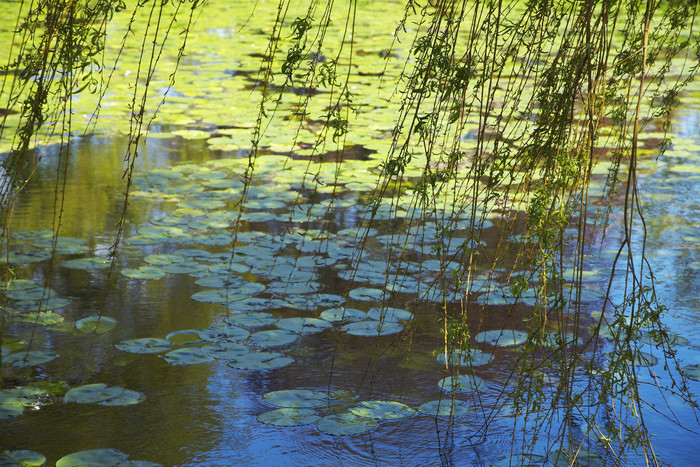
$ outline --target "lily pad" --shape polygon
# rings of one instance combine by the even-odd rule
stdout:
[[[242,344],[231,342],[218,342],[220,343],[206,345],[201,347],[202,353],[216,359],[223,359],[227,360],[241,357],[241,356],[250,352],[249,348]]]
[[[174,342],[169,341],[169,340],[157,338],[137,338],[123,341],[119,344],[114,345],[116,348],[125,352],[140,354],[152,354],[164,352],[167,352]]]
[[[292,358],[288,357],[276,352],[252,352],[229,359],[228,365],[234,368],[245,370],[264,370],[281,368],[295,362]]]
[[[481,366],[489,363],[493,357],[493,354],[476,349],[457,350],[448,354],[449,358],[450,366]],[[446,359],[444,352],[440,352],[437,356],[437,360],[440,365],[445,365]]]
[[[202,364],[212,362],[214,358],[203,353],[200,348],[194,347],[189,347],[187,348],[182,348],[168,352],[163,357],[167,363],[177,366],[185,366]]]
[[[339,323],[347,323],[365,320],[367,319],[367,313],[361,310],[351,308],[337,307],[325,310],[320,314],[320,318],[330,322]]]
[[[157,279],[166,275],[165,271],[161,268],[157,266],[147,266],[145,265],[138,268],[125,268],[121,270],[121,274],[127,277],[138,279]]]
[[[68,391],[65,396],[65,401],[86,404],[95,403],[110,406],[119,406],[134,405],[143,401],[143,394],[117,386],[109,387],[103,383],[97,383],[79,386]]]
[[[379,321],[392,322],[406,321],[413,318],[413,314],[409,311],[397,308],[387,307],[373,307],[368,312],[368,318]]]
[[[700,381],[700,364],[690,364],[682,367],[681,368],[682,373],[689,379],[696,381]]]
[[[377,421],[373,419],[358,416],[352,413],[340,413],[326,416],[320,419],[317,424],[319,431],[326,434],[336,436],[355,435],[364,433],[370,431],[377,425]]]
[[[308,425],[317,422],[320,418],[316,411],[311,409],[295,408],[280,408],[260,414],[256,419],[260,422],[268,425],[288,427]]]
[[[350,335],[361,336],[382,336],[395,334],[403,330],[403,325],[395,322],[384,322],[372,320],[366,320],[368,321],[363,321],[346,324],[342,329]]]
[[[426,415],[442,417],[455,417],[463,415],[469,412],[469,409],[465,401],[458,400],[454,400],[454,405],[452,399],[448,398],[443,399],[427,402],[418,407],[419,412]]]
[[[357,288],[349,292],[349,298],[360,301],[381,301],[387,298],[388,296],[386,292],[382,290],[373,288]]]
[[[229,324],[237,325],[247,327],[260,327],[273,324],[277,319],[272,314],[264,312],[252,312],[248,313],[236,314],[227,317],[226,320]]]
[[[201,338],[198,336],[201,330],[195,329],[186,329],[182,330],[174,331],[166,335],[166,339],[176,344],[186,344],[201,343]]]
[[[405,404],[395,401],[372,400],[360,402],[359,407],[353,407],[348,410],[359,417],[364,417],[374,419],[378,419],[391,420],[405,418],[415,415],[416,410]]]
[[[280,319],[274,324],[279,328],[291,331],[300,334],[308,334],[321,332],[332,327],[332,324],[322,319],[300,317],[302,318],[286,318]]]
[[[298,334],[287,330],[279,329],[277,330],[267,330],[254,333],[250,336],[249,341],[251,344],[262,348],[266,348],[286,345],[292,343],[298,338]]]
[[[129,456],[115,449],[92,449],[77,452],[70,454],[59,459],[56,463],[56,467],[108,467],[127,466],[150,467],[159,467],[162,465],[145,461],[127,461]]]
[[[289,390],[283,390],[268,392],[261,397],[266,402],[277,407],[294,408],[301,408],[320,407],[326,405],[328,400],[326,393],[320,391],[305,389],[293,389]]]
[[[101,334],[112,330],[117,324],[116,320],[110,317],[102,316],[98,316],[90,316],[76,321],[75,325],[78,330],[85,333],[91,333],[95,332]]]
[[[0,467],[38,467],[43,466],[46,462],[46,457],[39,453],[27,450],[4,450],[0,455]]]
[[[32,350],[30,351],[20,351],[10,354],[3,359],[3,363],[11,363],[16,367],[21,368],[40,365],[51,361],[58,357],[56,353],[50,350]]]
[[[64,267],[72,269],[81,269],[85,270],[104,269],[109,268],[111,264],[111,260],[107,258],[99,257],[88,257],[84,258],[81,258],[64,261],[61,265]]]
[[[477,376],[468,375],[451,376],[441,379],[438,384],[438,387],[447,392],[450,393],[454,391],[463,392],[470,392],[483,389],[486,387],[486,381]]]
[[[249,331],[240,327],[232,325],[219,325],[217,326],[212,326],[203,330],[199,333],[199,337],[203,340],[209,342],[236,341],[245,339],[250,335]]]
[[[523,331],[513,330],[509,330],[494,330],[481,332],[475,336],[475,342],[482,344],[488,344],[501,347],[507,347],[520,345],[526,341],[528,337],[528,333]]]

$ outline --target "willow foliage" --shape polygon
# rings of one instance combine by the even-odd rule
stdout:
[[[568,462],[594,439],[618,465],[640,456],[650,465],[660,464],[644,422],[645,404],[638,391],[646,359],[636,338],[642,327],[665,356],[671,383],[657,390],[678,395],[696,408],[675,361],[672,338],[662,323],[664,308],[654,294],[654,275],[645,257],[645,224],[636,180],[641,133],[668,130],[670,114],[683,89],[697,74],[700,45],[696,28],[697,2],[686,0],[554,1],[407,0],[403,17],[396,19],[395,50],[386,50],[386,59],[404,63],[400,76],[378,73],[377,86],[394,89],[394,96],[401,104],[367,213],[370,225],[384,199],[410,196],[414,215],[391,234],[404,244],[420,241],[420,225],[432,225],[446,245],[460,241],[456,255],[434,250],[444,265],[458,259],[459,269],[443,274],[433,287],[447,291],[457,287],[465,298],[483,286],[496,296],[495,282],[509,284],[505,294],[535,296],[535,306],[525,316],[519,311],[508,314],[506,328],[525,321],[529,335],[479,437],[487,437],[489,421],[507,406],[524,418],[525,426],[513,425],[513,454],[526,452],[545,436],[551,449]],[[143,139],[159,107],[148,108],[149,85],[166,42],[181,44],[171,80],[186,49],[188,26],[207,5],[199,1],[125,2],[63,0],[24,2],[2,89],[6,107],[22,112],[12,151],[3,162],[2,206],[5,238],[10,234],[12,207],[18,192],[32,179],[26,162],[38,133],[51,121],[49,139],[59,142],[64,158],[71,145],[71,103],[81,92],[106,93],[115,64],[104,62],[103,47],[111,14],[126,8],[149,18],[147,31],[140,31],[140,66],[130,105],[131,130],[125,154],[126,213],[130,182]],[[338,153],[337,171],[343,171],[343,150],[352,139],[357,92],[353,85],[356,63],[352,37],[361,5],[353,1],[341,12],[333,0],[308,0],[301,15],[291,18],[299,6],[280,0],[258,75],[259,107],[245,174],[246,190],[254,176],[261,138],[279,122],[275,113],[284,100],[295,99],[300,131],[311,116],[310,102],[322,99],[324,113],[313,116],[319,130],[314,141],[291,140],[288,145],[307,144],[318,161],[334,150]],[[609,214],[622,215],[621,233],[601,318],[591,332],[580,305],[587,254],[595,248],[589,231],[593,222],[606,224]],[[464,299],[459,306],[443,303],[444,348],[468,350],[474,324],[484,319],[482,307]],[[480,246],[482,222],[494,212],[502,217],[494,250]],[[608,174],[603,197],[589,195],[592,175],[603,170]],[[342,42],[328,42],[329,30],[344,28]],[[387,251],[387,261],[402,261],[405,250]],[[474,279],[484,270],[489,274],[486,284]],[[121,224],[112,250],[116,254],[121,238]],[[311,169],[302,182],[313,188]],[[659,150],[664,151],[671,141],[661,137]],[[357,250],[353,259],[361,265],[363,252]],[[584,424],[583,436],[571,427]],[[452,237],[458,229],[470,237]],[[505,241],[518,238],[516,249]],[[612,343],[602,343],[603,331]],[[457,219],[470,218],[466,227]]]

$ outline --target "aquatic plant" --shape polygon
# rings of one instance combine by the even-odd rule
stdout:
[[[379,67],[363,61],[354,38],[360,4],[310,1],[301,7],[279,0],[259,69],[255,67],[258,109],[232,128],[177,129],[171,134],[203,142],[218,150],[244,150],[243,158],[137,176],[134,165],[169,93],[153,87],[174,88],[194,17],[207,6],[199,0],[126,3],[103,0],[34,2],[18,13],[17,31],[0,92],[5,102],[0,136],[5,154],[0,200],[6,285],[0,330],[1,345],[12,306],[34,312],[34,330],[42,321],[41,313],[64,305],[53,301],[51,270],[58,255],[85,252],[83,241],[60,236],[77,97],[94,94],[85,131],[92,130],[123,55],[138,55],[125,108],[124,193],[121,215],[108,256],[62,262],[66,268],[92,270],[108,266],[106,284],[111,284],[122,247],[184,244],[180,253],[146,255],[146,264],[119,270],[132,280],[158,280],[170,273],[200,276],[193,300],[252,313],[206,329],[173,331],[166,339],[124,340],[117,348],[134,353],[166,352],[162,359],[175,366],[203,364],[222,358],[239,370],[279,368],[293,363],[293,357],[226,346],[244,340],[254,348],[283,347],[316,332],[342,331],[354,338],[373,338],[373,360],[379,359],[381,338],[416,333],[423,312],[440,322],[443,374],[437,385],[446,394],[492,391],[501,408],[509,405],[525,426],[514,425],[513,452],[529,456],[546,432],[548,456],[574,463],[576,457],[597,458],[588,448],[594,446],[619,465],[638,455],[650,464],[659,465],[643,416],[646,405],[639,388],[643,381],[697,409],[685,378],[696,379],[694,366],[680,367],[674,356],[674,338],[663,325],[664,306],[655,295],[655,277],[646,255],[646,227],[637,177],[645,131],[659,133],[658,151],[667,150],[671,111],[697,72],[700,43],[695,26],[696,2],[582,1],[408,1]],[[33,160],[50,143],[58,148],[53,226],[46,232],[12,236],[13,207],[40,161]],[[179,219],[145,226],[124,242],[129,202],[138,197],[171,201]],[[476,376],[475,347],[513,351],[509,379],[498,388]],[[319,418],[318,430],[331,434],[363,433],[375,427],[377,417],[360,416],[376,406]],[[616,229],[619,241],[607,271],[590,270],[587,257],[607,228]],[[49,261],[46,281],[39,288],[13,287],[12,267]],[[18,367],[40,365],[57,358],[50,350],[24,349],[0,354],[0,360]],[[130,20],[112,62],[106,62],[105,34],[113,16],[129,12]],[[351,285],[342,297],[312,297],[322,289],[319,268],[332,268]],[[107,317],[107,289],[98,314],[76,321],[76,328],[94,336],[117,325]],[[360,222],[349,230],[336,230],[331,220],[343,207],[345,191],[356,195],[351,203]],[[287,410],[260,417],[265,422],[284,426],[317,421],[309,412]],[[280,307],[307,311],[322,306],[332,307],[326,318],[253,315]],[[283,235],[255,235],[244,224],[286,222]],[[392,296],[411,293],[417,298],[410,312],[392,305]],[[371,150],[363,166],[349,157],[353,142]],[[650,372],[660,356],[671,383],[662,383]],[[602,233],[591,226],[595,203],[603,205]],[[587,290],[586,283],[607,280],[602,296]],[[500,329],[492,329],[487,314],[501,310]],[[94,452],[83,456],[123,459],[121,452]],[[219,258],[198,246],[230,247]],[[241,276],[250,270],[267,278],[266,284]],[[373,105],[368,92],[398,105]],[[160,76],[167,52],[172,51],[166,79]],[[250,332],[243,328],[273,324],[280,328]],[[571,420],[585,418],[585,432],[577,432]],[[586,303],[598,305],[601,315],[594,320]],[[597,189],[593,176],[603,173],[607,180]],[[287,247],[309,256],[285,257]],[[369,364],[370,380],[378,377],[375,364]],[[693,169],[679,164],[673,169],[684,174]],[[170,342],[193,345],[170,350]],[[132,35],[143,41],[130,50]],[[381,87],[363,78],[381,78]],[[218,348],[196,347],[204,340]],[[336,35],[331,24],[344,25]]]

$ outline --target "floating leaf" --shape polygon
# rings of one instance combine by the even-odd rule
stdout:
[[[366,401],[360,402],[359,407],[353,407],[348,410],[359,417],[364,417],[374,419],[378,419],[391,420],[405,418],[415,415],[416,410],[403,403],[393,401],[375,400]]]
[[[249,340],[251,344],[263,348],[273,347],[286,345],[292,343],[298,338],[298,334],[287,330],[278,329],[280,330],[266,330],[257,332],[251,335]]]
[[[120,350],[131,353],[142,354],[154,354],[156,353],[167,352],[174,342],[169,341],[169,340],[157,338],[137,338],[123,341],[119,344],[116,344],[115,347]]]
[[[381,301],[386,299],[387,295],[385,291],[379,289],[369,288],[359,288],[353,290],[349,292],[349,297],[355,300],[362,301]]]
[[[368,321],[363,321],[346,324],[342,329],[350,335],[363,336],[383,336],[397,333],[403,330],[403,325],[395,322],[384,322],[372,320],[366,320]]]
[[[688,378],[695,381],[700,381],[700,364],[690,364],[682,367],[681,368],[682,373]]]
[[[191,329],[182,330],[174,331],[166,335],[166,339],[176,344],[185,344],[200,343],[201,341],[199,334],[202,330]]]
[[[300,317],[298,318],[286,318],[280,319],[274,324],[279,328],[295,332],[299,334],[308,334],[321,332],[333,326],[328,322],[322,319]]]
[[[114,328],[117,324],[116,320],[110,317],[102,316],[98,316],[90,316],[76,321],[75,325],[78,330],[85,333],[91,333],[95,332],[99,334],[107,332]]]
[[[455,417],[463,415],[469,412],[469,409],[465,401],[458,400],[454,400],[454,405],[451,398],[445,398],[443,399],[427,402],[418,407],[418,411],[427,415],[443,417]]]
[[[275,352],[251,352],[249,353],[229,359],[228,365],[234,368],[245,370],[263,370],[280,368],[289,365],[295,361],[290,357],[283,356],[282,354]]]
[[[389,307],[373,307],[368,312],[368,317],[373,320],[389,322],[396,322],[409,320],[413,318],[413,314],[406,310]]]
[[[660,361],[657,357],[646,352],[639,350],[633,351],[633,361],[635,366],[640,367],[647,367],[656,365]],[[622,358],[622,354],[618,353],[607,353],[603,356],[609,361],[618,360]]]
[[[121,270],[121,274],[127,277],[138,279],[157,279],[163,277],[166,273],[162,268],[155,266],[142,266],[138,268],[125,268]]]
[[[481,366],[489,363],[494,355],[477,349],[462,349],[464,350],[459,350],[449,353],[449,358],[450,366]],[[440,352],[437,356],[437,360],[440,365],[445,365],[446,360],[444,352]]]
[[[245,339],[250,335],[249,331],[240,327],[232,325],[220,325],[216,326],[211,326],[199,332],[199,337],[203,340],[209,342],[232,341],[236,341]]]
[[[0,455],[0,466],[5,467],[39,467],[44,465],[46,461],[46,457],[39,453],[27,450],[4,450]]]
[[[231,324],[247,327],[259,327],[273,324],[277,319],[272,314],[263,312],[251,312],[247,313],[237,314],[226,317],[226,321]]]
[[[268,392],[261,397],[266,402],[277,407],[298,408],[320,407],[327,404],[328,399],[325,392],[306,389],[292,389],[288,390],[283,390]]]
[[[61,265],[64,267],[74,269],[92,270],[95,269],[105,269],[110,267],[111,263],[110,259],[99,257],[87,257],[85,258],[81,258],[64,261]]]
[[[70,454],[59,459],[56,463],[56,467],[108,467],[127,466],[150,467],[159,467],[162,465],[145,461],[127,461],[128,455],[121,452],[115,449],[92,449],[77,452]]]
[[[19,368],[40,365],[51,361],[58,357],[56,353],[50,350],[34,350],[30,351],[21,351],[10,354],[3,359],[3,363],[10,363]]]
[[[260,414],[256,419],[260,422],[268,425],[289,427],[306,425],[317,422],[320,418],[316,411],[311,409],[289,408],[280,408]]]
[[[441,379],[438,384],[438,387],[447,392],[450,393],[454,391],[465,392],[470,392],[483,389],[486,387],[486,382],[481,378],[477,376],[467,375],[460,375],[455,377],[451,376]]]
[[[528,336],[527,332],[515,330],[494,330],[490,331],[485,331],[480,333],[475,336],[475,342],[483,344],[488,344],[501,347],[517,346],[523,343],[527,340]]]
[[[219,342],[221,343],[205,345],[201,349],[202,353],[216,359],[223,359],[227,360],[241,357],[241,356],[250,352],[249,348],[242,344],[231,342]]]
[[[341,307],[333,308],[325,310],[320,314],[320,318],[330,322],[339,323],[347,323],[365,320],[367,319],[367,313],[358,309]]]
[[[317,424],[318,429],[323,433],[335,436],[354,435],[365,433],[373,429],[376,425],[377,421],[370,418],[360,417],[352,413],[340,413],[326,416],[320,419]]]
[[[163,357],[167,363],[177,366],[187,366],[208,363],[214,360],[212,357],[203,353],[200,348],[195,347],[193,348],[182,348],[168,352]]]

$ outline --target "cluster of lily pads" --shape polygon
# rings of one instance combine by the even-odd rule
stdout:
[[[411,417],[419,413],[434,417],[459,417],[468,413],[470,409],[465,401],[448,397],[424,403],[416,409],[398,401],[378,400],[356,401],[355,397],[343,391],[323,391],[307,389],[293,389],[268,392],[261,397],[265,402],[278,408],[259,414],[257,418],[261,423],[283,427],[310,425],[315,423],[318,430],[325,434],[337,436],[362,434],[372,430],[380,421],[397,420]]]
[[[72,453],[62,457],[56,461],[55,467],[77,467],[82,466],[105,467],[161,467],[161,464],[145,461],[128,459],[129,455],[115,449],[92,449]],[[46,464],[46,457],[39,453],[27,450],[6,450],[0,453],[0,465],[10,467],[40,467]]]
[[[279,368],[294,362],[292,358],[272,350],[292,343],[302,336],[335,328],[358,336],[377,336],[400,332],[403,328],[403,322],[412,318],[413,314],[403,309],[373,307],[367,312],[351,308],[333,307],[321,312],[321,318],[301,317],[277,318],[272,313],[257,311],[227,314],[222,322],[203,329],[189,329],[174,331],[163,338],[152,337],[128,339],[116,345],[117,350],[138,354],[162,354],[167,363],[178,366],[201,364],[224,359],[229,366],[244,370],[258,370]],[[325,304],[342,303],[342,297],[329,295],[317,296],[317,305],[321,299]],[[275,302],[247,301],[251,306],[263,303],[273,307]],[[262,326],[270,329],[256,330]],[[175,344],[181,347],[173,350]]]

